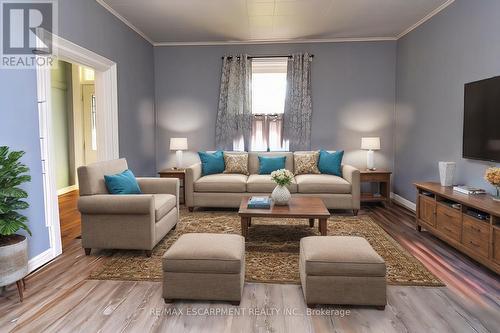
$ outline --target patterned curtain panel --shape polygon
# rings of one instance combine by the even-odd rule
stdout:
[[[233,150],[233,143],[243,137],[245,151],[250,149],[252,125],[251,102],[251,61],[246,54],[237,56],[224,56],[223,61],[219,102],[216,126],[216,148],[224,150]]]
[[[311,63],[312,59],[309,53],[295,54],[288,60],[287,77],[287,89],[283,120],[283,140],[289,140],[289,148],[291,151],[304,150],[309,150],[311,143],[312,98],[311,97]]]

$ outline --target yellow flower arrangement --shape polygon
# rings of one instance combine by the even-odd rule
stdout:
[[[487,181],[491,184],[496,187],[496,195],[494,198],[496,201],[500,200],[500,168],[498,167],[492,167],[487,169],[484,177],[486,181]]]
[[[485,176],[485,180],[486,180],[491,184],[496,187],[500,186],[500,168],[496,167],[491,167],[486,170]]]

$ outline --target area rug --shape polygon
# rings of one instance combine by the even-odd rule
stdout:
[[[252,222],[246,244],[246,281],[270,283],[300,283],[298,263],[299,259],[299,242],[302,237],[319,235],[318,228],[310,228],[307,219],[262,219],[254,218]],[[101,251],[105,258],[104,263],[90,274],[90,279],[109,280],[162,281],[161,257],[180,235],[193,232],[204,233],[230,233],[240,234],[240,219],[235,211],[221,211],[190,212],[182,209],[180,221],[175,231],[171,231],[154,249],[152,257],[148,258],[140,251]],[[387,283],[393,285],[430,286],[443,286],[442,282],[428,270],[413,256],[400,245],[368,216],[332,216],[328,221],[328,235],[361,236],[368,240],[374,249],[385,259],[387,267]]]

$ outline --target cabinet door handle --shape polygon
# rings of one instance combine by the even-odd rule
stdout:
[[[452,231],[451,229],[447,227],[443,227],[445,230],[451,233],[453,233],[453,229]]]
[[[478,228],[473,226],[470,226],[470,229],[476,232],[480,233],[481,231],[482,230]]]
[[[472,241],[469,241],[470,244],[476,247],[480,247],[480,245]]]

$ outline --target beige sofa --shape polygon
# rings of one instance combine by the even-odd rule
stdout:
[[[85,249],[85,253],[89,255],[92,248],[105,249],[123,249],[146,250],[146,255],[150,256],[154,247],[170,230],[175,228],[179,215],[179,180],[163,178],[136,178],[143,194],[133,195],[112,195],[108,193],[104,180],[104,175],[116,174],[128,169],[126,159],[119,159],[110,161],[96,163],[78,168],[78,177],[80,196],[78,203],[78,207],[81,214],[82,230],[82,245]]]
[[[249,176],[240,174],[218,174],[203,176],[201,162],[186,169],[185,191],[186,195],[186,204],[191,212],[196,207],[226,207],[235,208],[239,207],[242,196],[269,195],[276,185],[271,179],[269,175],[258,175],[259,161],[258,156],[286,156],[285,168],[294,172],[294,163],[293,152],[248,152],[248,166]],[[342,177],[324,174],[310,174],[296,175],[294,183],[288,187],[293,196],[312,196],[322,198],[328,209],[344,209],[353,210],[354,215],[358,212],[360,205],[360,171],[353,166],[342,165]],[[230,153],[237,153],[241,154],[241,152],[225,152]]]

